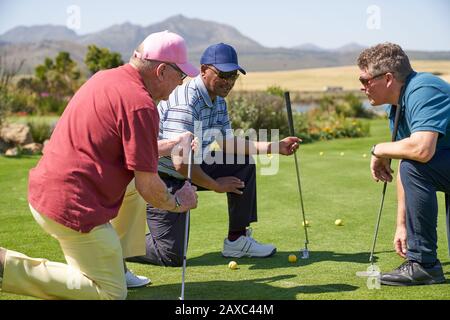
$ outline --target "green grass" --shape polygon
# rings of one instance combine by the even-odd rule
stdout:
[[[366,279],[354,276],[356,272],[366,270],[383,185],[372,181],[369,171],[369,157],[363,157],[373,143],[390,140],[386,120],[371,121],[371,138],[345,139],[311,144],[302,146],[299,155],[305,211],[311,225],[308,229],[311,254],[308,260],[299,259],[296,264],[288,263],[288,254],[296,254],[303,247],[304,235],[301,225],[298,193],[293,157],[280,158],[280,170],[276,176],[258,176],[258,198],[259,222],[253,224],[254,237],[259,241],[275,243],[279,251],[272,257],[265,259],[238,258],[239,270],[231,270],[226,267],[231,259],[222,258],[220,253],[227,230],[227,208],[225,195],[208,192],[199,192],[199,208],[191,212],[191,238],[188,254],[185,296],[191,299],[450,299],[450,281],[441,285],[401,288],[382,286],[379,290],[367,288]],[[57,242],[41,230],[33,220],[27,207],[26,194],[27,171],[37,163],[38,157],[27,157],[12,159],[0,158],[0,188],[4,195],[0,200],[0,245],[29,255],[60,261],[64,259]],[[129,267],[139,274],[151,277],[153,284],[146,288],[130,290],[128,299],[175,299],[180,295],[181,268],[167,268],[130,263]],[[396,213],[395,186],[391,184],[388,188],[376,250],[377,264],[383,271],[391,270],[402,262],[393,250],[392,245]],[[440,211],[438,224],[439,244],[438,253],[448,279],[450,274],[450,262],[447,249],[442,193],[439,197]],[[0,292],[0,299],[27,299],[29,298]],[[344,226],[338,228],[333,222],[339,218],[344,220]]]

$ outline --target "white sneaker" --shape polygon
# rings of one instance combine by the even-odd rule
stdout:
[[[133,273],[132,272],[131,270],[127,270],[125,274],[126,280],[127,288],[134,288],[146,286],[147,284],[151,283],[151,280],[149,278],[142,276],[138,276]]]
[[[251,229],[248,229],[246,235],[247,236],[240,236],[236,241],[230,241],[226,238],[224,241],[224,248],[221,254],[225,257],[235,257],[239,258],[244,256],[251,257],[268,257],[273,255],[276,251],[276,247],[270,244],[261,244],[251,237]]]

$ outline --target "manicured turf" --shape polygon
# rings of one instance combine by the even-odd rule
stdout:
[[[258,199],[259,221],[253,225],[254,236],[258,241],[275,243],[279,251],[272,257],[264,259],[237,258],[238,270],[230,270],[227,266],[231,259],[222,258],[220,253],[227,230],[227,211],[225,195],[202,191],[199,195],[199,208],[191,212],[191,237],[188,254],[185,295],[187,299],[450,299],[450,281],[441,285],[401,288],[383,286],[379,289],[369,289],[365,278],[356,277],[355,272],[367,270],[370,248],[383,185],[372,181],[369,171],[369,148],[376,142],[390,140],[386,120],[371,121],[372,137],[359,139],[345,139],[318,143],[302,146],[299,155],[305,210],[309,221],[310,259],[289,263],[288,254],[297,254],[303,246],[304,234],[301,224],[299,202],[293,157],[282,157],[278,175],[266,176],[258,175]],[[64,259],[57,242],[41,230],[33,220],[27,206],[26,195],[27,171],[37,163],[38,157],[27,157],[16,159],[0,158],[0,189],[3,195],[0,199],[0,245],[36,257],[42,257],[59,261]],[[137,273],[150,277],[153,282],[148,288],[129,290],[128,299],[176,299],[180,294],[181,268],[167,268],[130,263],[129,267]],[[395,225],[395,187],[392,183],[388,188],[376,250],[377,264],[383,272],[399,266],[402,261],[393,251],[392,242]],[[439,194],[440,211],[438,224],[439,244],[438,252],[447,278],[450,278],[450,261],[447,251],[443,195]],[[22,296],[0,293],[0,299],[29,299]],[[334,225],[335,219],[343,219],[344,225],[340,227]],[[393,163],[395,171],[397,162]]]

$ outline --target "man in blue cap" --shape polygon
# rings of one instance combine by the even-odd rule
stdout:
[[[292,136],[274,143],[249,141],[235,137],[231,129],[225,98],[232,89],[240,73],[246,75],[245,70],[239,66],[235,48],[221,42],[207,48],[201,58],[201,74],[190,81],[185,83],[174,90],[167,101],[162,101],[158,106],[160,121],[159,139],[171,139],[183,132],[190,131],[202,139],[201,143],[203,158],[192,166],[192,182],[201,190],[212,190],[219,193],[227,193],[228,200],[229,222],[228,235],[224,241],[222,256],[227,257],[269,257],[277,251],[274,245],[258,243],[251,235],[250,223],[257,221],[256,171],[250,155],[261,153],[278,153],[290,156],[298,147],[300,139]],[[186,215],[156,208],[148,204],[147,217],[149,232],[146,238],[146,255],[127,260],[166,266],[182,266],[183,259],[184,238]],[[173,193],[183,186],[187,172],[187,164],[175,163],[171,157],[161,157],[159,161],[159,175]],[[210,147],[215,140],[223,151],[212,151]]]

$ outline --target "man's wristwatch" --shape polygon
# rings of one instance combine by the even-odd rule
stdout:
[[[375,153],[375,149],[377,145],[378,144],[376,144],[372,146],[371,150],[371,154],[376,157],[378,157]]]

